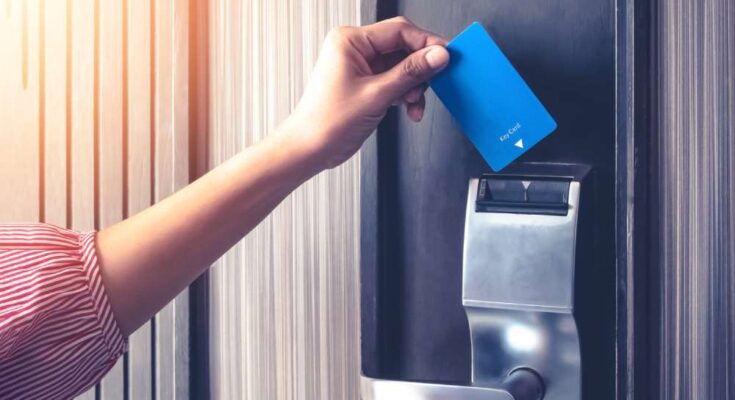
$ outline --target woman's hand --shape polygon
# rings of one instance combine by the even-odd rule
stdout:
[[[352,156],[376,127],[392,104],[405,102],[408,116],[415,121],[420,121],[424,113],[426,82],[448,64],[449,54],[444,47],[446,40],[415,25],[405,18],[398,17],[363,27],[342,27],[333,29],[325,40],[311,78],[296,109],[285,124],[298,128],[296,141],[304,144],[320,162],[320,168],[331,168],[342,163]]]
[[[97,239],[97,251],[103,281],[113,312],[124,335],[128,335],[149,319],[235,243],[251,230],[296,187],[324,168],[336,166],[352,156],[374,129],[391,104],[401,100],[407,103],[407,112],[412,119],[419,120],[423,114],[425,82],[448,63],[448,58],[443,39],[418,28],[406,20],[398,18],[361,28],[339,28],[330,33],[324,45],[311,80],[297,109],[274,133],[240,153],[173,195],[142,212],[99,232]]]

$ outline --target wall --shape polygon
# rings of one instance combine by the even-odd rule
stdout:
[[[255,230],[223,257],[210,271],[210,344],[209,375],[212,398],[219,399],[351,399],[358,397],[359,356],[358,260],[359,164],[356,157],[337,169],[323,173],[305,184],[290,196]],[[286,0],[231,2],[226,0],[213,0],[210,4],[210,109],[209,159],[212,167],[268,134],[294,107],[316,59],[321,41],[331,26],[358,23],[358,0]]]
[[[141,0],[2,0],[0,4],[0,159],[0,221],[43,221],[80,230],[99,229],[135,213],[166,196],[189,181],[189,136],[188,53],[189,1],[162,0],[152,2]],[[188,296],[185,292],[130,338],[130,353],[121,359],[100,385],[81,397],[111,399],[188,398]]]
[[[659,369],[651,374],[652,393],[646,398],[723,400],[735,398],[735,163],[735,14],[735,4],[729,0],[697,1],[656,1],[655,39],[656,43],[657,135],[654,139],[654,150],[659,156],[654,159],[650,173],[653,178],[653,226],[660,226],[653,242],[658,250],[651,271],[658,271],[652,304],[658,317],[652,320],[652,332],[657,345],[652,347],[654,363]]]

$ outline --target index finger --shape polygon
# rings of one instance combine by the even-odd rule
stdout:
[[[432,45],[439,45],[446,46],[447,40],[438,35],[418,27],[405,17],[396,17],[359,28],[370,47],[371,53],[364,56],[371,58],[378,54],[384,54],[393,52],[399,50],[405,50],[413,52]]]

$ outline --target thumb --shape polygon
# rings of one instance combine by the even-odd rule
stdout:
[[[414,87],[429,80],[440,71],[445,68],[449,61],[449,53],[443,46],[437,45],[433,45],[417,51],[411,54],[389,70],[381,74],[379,80],[383,93],[390,97],[387,101],[392,101],[405,93]]]

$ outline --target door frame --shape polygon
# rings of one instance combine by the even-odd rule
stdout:
[[[659,345],[655,328],[660,325],[660,313],[657,308],[661,289],[657,245],[658,230],[653,207],[657,202],[651,179],[657,175],[657,121],[655,117],[657,88],[655,42],[657,0],[616,0],[616,126],[616,222],[617,328],[617,344],[616,387],[618,400],[658,398],[656,384],[659,368],[657,362]]]

